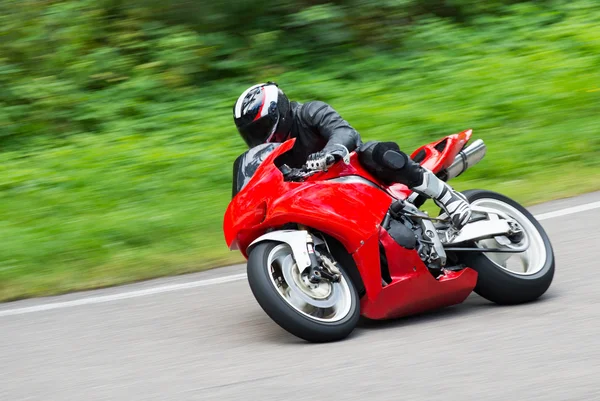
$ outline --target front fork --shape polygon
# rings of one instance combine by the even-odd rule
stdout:
[[[340,271],[336,267],[334,262],[326,256],[320,253],[315,249],[313,237],[310,233],[307,233],[307,249],[310,261],[310,266],[307,273],[309,281],[314,284],[318,283],[323,279],[325,279],[334,282],[339,282],[341,277]]]
[[[288,244],[291,249],[298,268],[302,276],[314,282],[318,282],[324,279],[330,280],[337,283],[341,278],[341,271],[337,266],[326,241],[317,237],[313,237],[307,227],[299,225],[297,230],[293,229],[286,229],[271,231],[255,239],[247,248],[247,252],[250,252],[251,248],[257,244],[264,241],[271,241]],[[315,246],[325,245],[327,252],[320,252]]]

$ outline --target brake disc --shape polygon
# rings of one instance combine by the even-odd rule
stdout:
[[[322,282],[322,284],[327,285],[330,290],[323,295],[316,293],[316,295],[306,283],[298,282],[298,280],[302,280],[299,274],[299,271],[292,255],[287,255],[282,262],[282,271],[285,281],[294,293],[302,300],[308,304],[320,308],[329,308],[334,306],[338,301],[341,295],[339,285],[332,284],[328,282]],[[310,295],[313,294],[319,298],[317,298]]]

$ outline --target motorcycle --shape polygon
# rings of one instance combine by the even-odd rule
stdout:
[[[427,199],[401,184],[383,185],[359,163],[356,151],[324,171],[310,171],[306,167],[292,168],[284,163],[286,153],[292,149],[295,138],[281,143],[271,143],[252,148],[235,160],[231,200],[224,217],[224,235],[228,249],[240,251],[247,260],[247,279],[254,297],[264,312],[284,330],[309,342],[339,341],[351,334],[361,316],[375,320],[393,319],[462,303],[473,292],[494,303],[508,305],[532,301],[543,295],[551,285],[555,268],[554,252],[548,235],[531,213],[517,202],[501,194],[486,190],[468,190],[463,192],[471,204],[472,218],[462,229],[457,230],[442,209],[434,218],[421,209]],[[481,161],[486,153],[486,145],[480,138],[467,146],[473,132],[469,129],[420,147],[410,157],[446,181],[455,178]]]

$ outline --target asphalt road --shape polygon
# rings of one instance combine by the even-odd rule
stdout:
[[[281,330],[260,310],[243,278],[223,283],[220,277],[243,273],[243,266],[104,290],[0,305],[0,401],[40,400],[126,400],[262,400],[486,400],[510,401],[600,400],[600,208],[547,219],[541,221],[553,240],[558,264],[554,282],[547,294],[536,303],[500,308],[473,294],[464,304],[425,315],[383,323],[363,322],[350,338],[340,343],[317,345],[305,343]],[[600,192],[544,205],[530,209],[538,214],[600,201]]]

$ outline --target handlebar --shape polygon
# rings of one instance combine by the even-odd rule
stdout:
[[[307,164],[305,164],[300,168],[290,168],[287,164],[283,164],[279,169],[283,174],[284,180],[289,181],[300,181],[317,173],[322,171],[320,170],[315,170],[308,168]],[[344,146],[340,144],[336,144],[345,150],[345,156],[339,155],[345,164],[350,164],[350,153],[348,149]],[[333,154],[328,154],[333,157],[333,163],[335,163],[337,159],[335,158]],[[323,170],[327,172],[327,169]]]
[[[290,168],[287,164],[283,164],[280,169],[283,174],[285,180],[290,181],[300,181],[319,172],[318,170],[313,170],[309,169],[305,164],[300,168]]]

